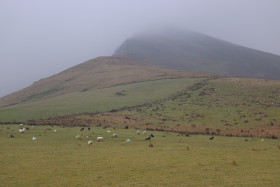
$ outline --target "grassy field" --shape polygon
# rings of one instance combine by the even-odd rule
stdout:
[[[95,89],[84,92],[78,92],[62,96],[41,101],[24,104],[0,109],[0,122],[11,121],[24,121],[30,119],[34,119],[54,117],[60,115],[66,115],[74,113],[95,112],[102,112],[127,106],[137,105],[167,97],[181,90],[202,79],[190,78],[184,78],[182,79],[169,79],[130,84],[102,89]]]
[[[137,135],[135,129],[128,129],[94,128],[80,132],[80,127],[67,128],[46,126],[38,126],[32,127],[23,134],[19,134],[17,125],[2,125],[0,129],[0,186],[127,186],[252,186],[279,186],[280,162],[280,140],[250,138],[245,139],[240,137],[226,137],[216,136],[214,140],[209,140],[210,136],[194,135],[189,137],[167,132],[148,132],[144,135]],[[143,141],[150,133],[154,133],[155,137],[150,141]],[[94,141],[97,136],[104,136],[104,142],[98,143]],[[93,147],[88,147],[87,140],[93,140]],[[118,133],[118,138],[112,138],[112,133]],[[81,134],[81,139],[75,139],[77,134]],[[132,142],[126,142],[126,138],[131,138]],[[12,133],[16,138],[9,138]],[[37,140],[31,140],[35,136]]]

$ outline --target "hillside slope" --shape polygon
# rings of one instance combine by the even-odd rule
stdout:
[[[149,62],[162,67],[169,68],[192,71],[193,72],[203,72],[219,74],[232,76],[262,78],[280,80],[280,56],[240,46],[202,34],[190,31],[172,30],[140,35],[127,39],[114,53],[115,57],[119,55],[128,56]]]
[[[142,104],[124,107],[110,112],[95,114],[86,114],[66,116],[62,116],[34,121],[33,124],[52,124],[63,125],[65,124],[74,126],[78,124],[81,126],[86,125],[121,128],[137,128],[145,130],[153,130],[179,132],[183,134],[190,133],[199,134],[235,136],[276,138],[280,138],[280,120],[279,116],[280,102],[280,81],[274,80],[243,78],[218,78],[218,79],[195,81],[189,79],[184,88],[167,97]]]
[[[62,72],[47,78],[39,80],[30,86],[24,89],[11,94],[0,99],[0,107],[10,106],[13,105],[41,100],[52,97],[60,96],[66,94],[76,92],[84,92],[96,88],[102,88],[142,81],[171,78],[190,77],[197,77],[206,76],[206,74],[200,73],[192,73],[184,71],[170,70],[154,66],[141,61],[126,57],[98,57],[68,69]]]

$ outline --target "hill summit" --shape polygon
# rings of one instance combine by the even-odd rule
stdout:
[[[247,77],[271,79],[280,80],[280,56],[241,46],[225,41],[203,34],[186,30],[166,30],[168,31],[163,31],[137,35],[124,41],[114,54],[116,56],[120,55],[127,56],[146,61],[162,67],[175,69],[186,70],[194,72],[202,72],[241,77]]]

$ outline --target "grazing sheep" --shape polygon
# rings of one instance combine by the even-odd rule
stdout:
[[[96,139],[97,142],[102,142],[103,141],[103,137],[97,137],[97,141]]]
[[[140,135],[140,131],[137,131],[137,134]]]
[[[57,131],[55,128],[54,130],[55,134]]]
[[[85,128],[81,128],[80,131],[82,132],[84,129]]]
[[[150,140],[151,137],[147,137],[147,138],[144,139],[146,140]]]
[[[117,134],[113,134],[113,138],[117,138]]]
[[[90,127],[88,127],[89,132],[90,131]]]
[[[15,137],[11,134],[10,137],[13,138]]]
[[[154,137],[154,135],[152,134],[150,134],[150,137]]]
[[[75,136],[77,137],[75,138],[80,139],[80,135],[79,134]]]
[[[210,137],[209,140],[213,140],[214,138],[215,137]]]
[[[89,147],[94,143],[92,141],[88,141],[88,145]]]
[[[24,133],[25,129],[24,127],[23,129],[19,129],[19,133]]]
[[[18,126],[23,126],[25,124],[21,124]]]
[[[143,135],[147,134],[146,133],[146,131],[143,131]]]

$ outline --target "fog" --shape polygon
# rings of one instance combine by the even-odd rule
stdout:
[[[274,0],[171,0],[143,0],[139,1],[125,0],[114,1],[110,0],[12,0],[0,0],[0,9],[0,97],[28,86],[39,79],[47,77],[73,66],[98,56],[110,56],[125,39],[143,31],[163,26],[178,27],[193,30],[248,47],[280,55],[280,26],[279,22],[280,16],[280,0]]]

